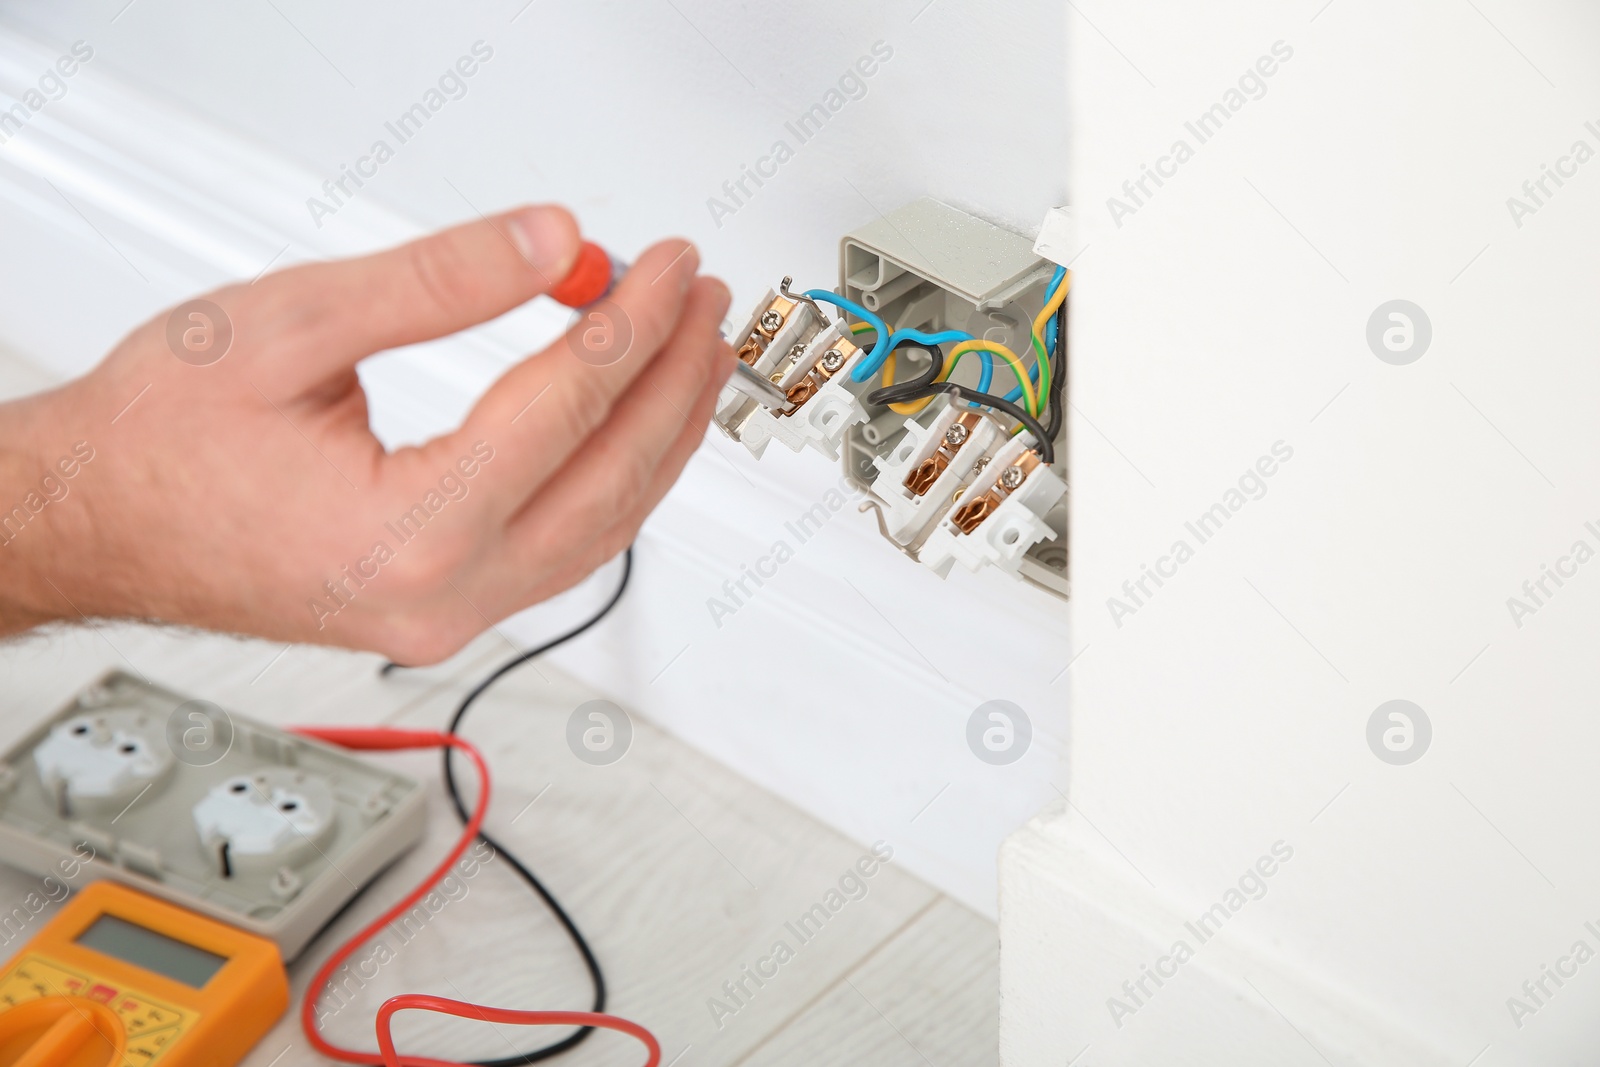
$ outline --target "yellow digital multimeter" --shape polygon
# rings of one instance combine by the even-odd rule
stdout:
[[[0,971],[0,1067],[233,1067],[281,1017],[288,1004],[288,979],[275,943],[108,881],[98,881],[81,890]]]

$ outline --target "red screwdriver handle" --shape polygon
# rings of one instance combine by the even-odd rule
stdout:
[[[583,241],[577,260],[568,276],[548,292],[551,297],[564,305],[575,308],[585,307],[601,299],[608,291],[612,282],[612,262],[607,252],[593,242]]]

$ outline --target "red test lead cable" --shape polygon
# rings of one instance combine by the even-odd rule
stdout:
[[[659,1043],[650,1031],[628,1020],[607,1014],[581,1011],[527,1011],[485,1007],[437,996],[418,994],[404,994],[390,998],[380,1007],[377,1017],[377,1036],[385,1067],[400,1067],[413,1062],[437,1062],[402,1059],[396,1055],[390,1030],[390,1018],[397,1011],[411,1009],[428,1010],[463,1018],[515,1025],[560,1025],[605,1028],[629,1034],[642,1042],[650,1052],[646,1067],[658,1067],[661,1053]]]
[[[480,778],[480,796],[458,842],[434,871],[401,901],[338,948],[313,976],[302,1001],[301,1022],[310,1044],[322,1055],[341,1062],[382,1067],[466,1067],[457,1061],[397,1055],[390,1032],[390,1017],[397,1011],[411,1009],[429,1010],[483,1021],[523,1025],[574,1025],[610,1029],[631,1035],[645,1044],[649,1054],[645,1067],[658,1067],[662,1050],[650,1031],[628,1020],[602,1013],[562,1011],[525,1011],[479,1006],[435,996],[408,993],[388,999],[380,1008],[376,1023],[379,1053],[342,1048],[325,1041],[317,1027],[315,1005],[332,975],[358,948],[407,911],[447,875],[479,831],[490,797],[490,776],[486,762],[476,747],[457,735],[433,731],[371,728],[303,727],[294,730],[297,734],[350,749],[385,750],[448,747],[460,748],[473,762]]]

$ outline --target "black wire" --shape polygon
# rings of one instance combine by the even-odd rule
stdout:
[[[618,603],[627,589],[632,569],[632,546],[624,552],[622,574],[614,594],[595,614],[574,628],[509,660],[491,673],[466,695],[455,712],[445,733],[456,735],[471,705],[497,680],[528,661],[579,636],[604,619]],[[590,946],[566,911],[535,874],[489,834],[480,831],[477,837],[504,858],[541,899],[564,928],[588,969],[594,988],[593,1012],[603,1012],[606,1001],[606,987],[601,968]],[[517,1067],[538,1062],[560,1054],[576,1046],[588,1037],[595,1028],[585,1026],[565,1038],[529,1052],[493,1060],[471,1061],[477,1067]],[[458,818],[465,824],[469,819],[469,811],[460,793],[451,762],[452,749],[446,747],[443,758],[444,779]],[[389,662],[380,672],[386,674],[399,665]]]
[[[1066,377],[1067,304],[1070,299],[1070,293],[1063,300],[1055,315],[1057,330],[1051,361],[1051,386],[1049,400],[1049,416],[1044,426],[1046,433],[1053,442],[1059,431],[1063,416],[1063,395]]]
[[[1034,435],[1042,461],[1048,464],[1054,462],[1054,435],[1059,428],[1060,408],[1057,369],[1061,366],[1063,322],[1059,324],[1056,350],[1058,358],[1052,360],[1052,382],[1050,394],[1052,398],[1051,424],[1048,429],[1029,413],[998,396],[948,382],[933,381],[945,363],[940,346],[907,341],[901,347],[914,346],[928,351],[933,357],[929,369],[915,379],[880,388],[865,396],[868,403],[879,405],[909,402],[940,392],[990,407],[1022,423]]]
[[[868,394],[865,399],[871,404],[882,405],[902,402],[905,394],[913,399],[923,394],[919,391],[933,382],[942,369],[945,358],[942,348],[937,345],[911,341],[901,342],[900,348],[919,348],[930,354],[930,367],[916,378],[882,387]]]
[[[1054,463],[1054,444],[1036,418],[1019,407],[999,397],[947,381],[938,381],[924,386],[914,395],[903,399],[913,400],[937,392],[946,393],[956,398],[992,408],[1023,424],[1034,435],[1041,460],[1046,464]]]

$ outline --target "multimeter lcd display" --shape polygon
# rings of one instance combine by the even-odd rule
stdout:
[[[227,958],[214,954],[111,915],[103,914],[78,936],[76,943],[92,950],[161,975],[197,989],[202,988],[221,967],[228,962]]]

